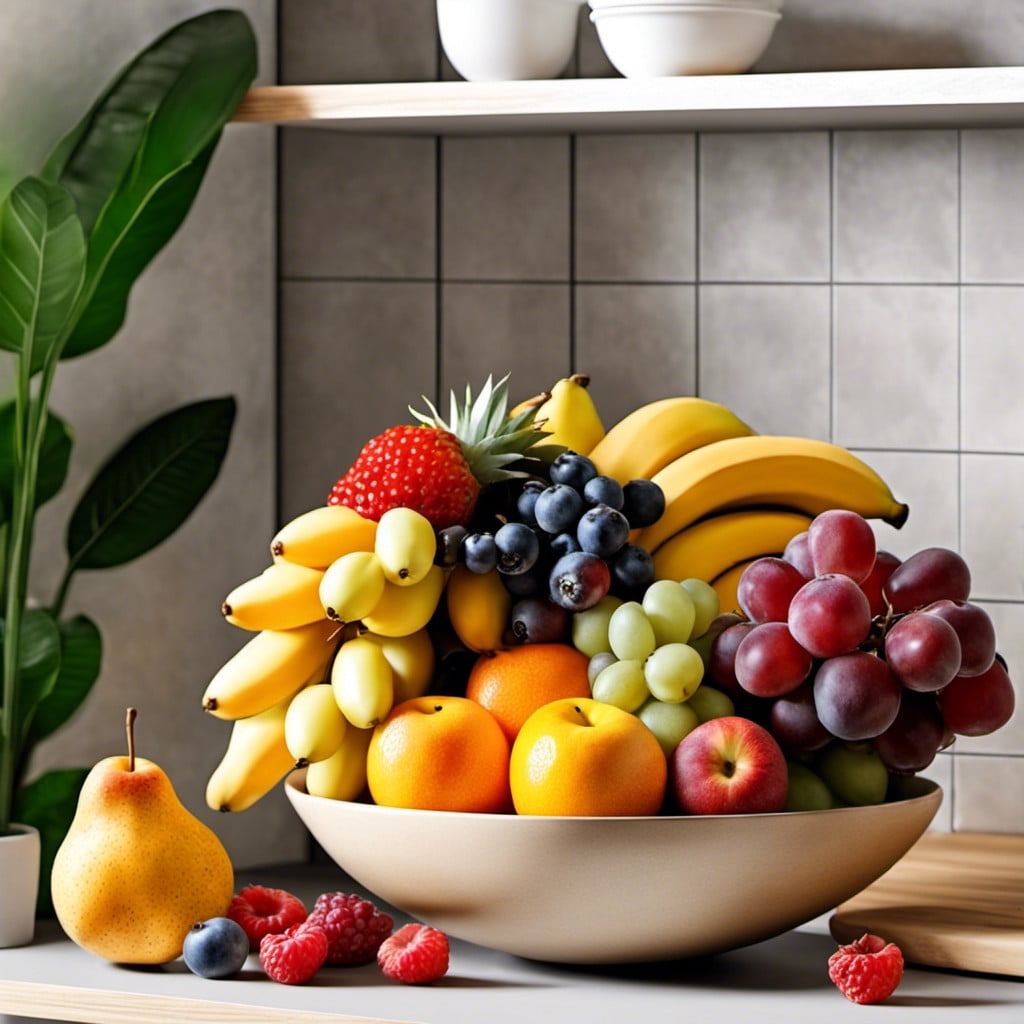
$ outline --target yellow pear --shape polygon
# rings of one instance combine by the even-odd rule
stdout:
[[[94,766],[83,785],[72,824],[54,859],[51,882],[53,904],[62,929],[80,946],[107,960],[124,963],[160,964],[180,956],[184,938],[194,923],[226,914],[234,889],[233,869],[226,851],[214,832],[188,812],[180,802],[166,773],[152,761],[135,757],[133,731],[135,709],[127,709],[128,756],[107,757]]]

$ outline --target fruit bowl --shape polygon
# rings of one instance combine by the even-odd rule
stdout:
[[[387,903],[458,938],[528,958],[569,963],[617,963],[672,959],[714,954],[772,937],[824,913],[857,893],[890,868],[925,831],[942,801],[941,789],[932,781],[908,776],[902,798],[878,805],[815,811],[736,815],[599,818],[544,817],[409,810],[315,797],[305,793],[303,772],[295,772],[286,780],[286,795],[310,833],[342,869]]]

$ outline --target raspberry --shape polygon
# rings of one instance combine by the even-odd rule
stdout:
[[[306,907],[297,897],[283,890],[250,885],[234,896],[226,915],[241,926],[249,938],[251,951],[258,950],[264,935],[281,933],[293,925],[303,922],[307,915]]]
[[[284,984],[301,984],[310,980],[326,960],[328,945],[327,936],[319,929],[298,924],[289,928],[283,933],[265,935],[259,945],[259,960],[265,972],[272,980]]]
[[[395,980],[409,984],[425,983],[438,979],[447,972],[449,961],[449,943],[446,935],[437,929],[419,924],[406,924],[384,941],[377,953],[377,961],[385,975]]]
[[[854,943],[842,946],[828,959],[828,976],[844,995],[853,1002],[864,1004],[879,1002],[889,997],[896,989],[902,977],[904,963],[902,953],[898,947],[875,935],[866,934]]]
[[[332,965],[347,966],[367,964],[373,961],[382,942],[391,933],[394,923],[390,916],[382,912],[372,903],[353,894],[336,892],[320,894],[306,921],[306,925],[319,928],[327,935],[329,946],[326,962]]]

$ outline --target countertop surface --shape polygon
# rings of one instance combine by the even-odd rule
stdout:
[[[704,960],[623,966],[581,967],[537,963],[454,940],[449,975],[430,986],[406,986],[390,981],[373,965],[356,968],[324,968],[307,986],[281,986],[264,977],[254,957],[238,979],[211,982],[191,975],[180,961],[157,968],[130,968],[106,963],[71,944],[54,922],[41,922],[32,946],[0,951],[0,1021],[9,1024],[23,1016],[45,1020],[106,1021],[248,1021],[379,1021],[441,1024],[507,1024],[586,1021],[590,1024],[634,1020],[650,1024],[675,1021],[783,1022],[865,1020],[882,1011],[888,1024],[923,1021],[987,1022],[1024,1020],[1024,982],[993,976],[908,967],[898,991],[881,1007],[859,1007],[843,998],[827,978],[827,958],[836,948],[824,917],[774,939]],[[288,888],[311,904],[320,891],[360,889],[331,865],[309,865],[301,868],[240,872],[239,885],[255,882]],[[396,912],[396,925],[409,919]]]

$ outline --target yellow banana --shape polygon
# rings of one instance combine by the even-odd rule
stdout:
[[[475,652],[492,652],[503,647],[503,637],[508,624],[511,607],[511,597],[496,570],[481,574],[474,573],[462,565],[457,565],[449,577],[446,592],[447,610],[452,627],[464,646]]]
[[[362,617],[363,625],[372,632],[389,637],[408,636],[425,627],[435,611],[444,586],[444,572],[440,566],[432,565],[423,579],[418,583],[411,586],[399,586],[386,582],[382,596],[371,613]]]
[[[324,573],[319,586],[319,599],[323,611],[329,619],[342,623],[361,620],[374,609],[382,597],[386,583],[383,567],[374,552],[355,551],[342,556],[330,565]]]
[[[590,379],[587,375],[575,374],[555,382],[551,390],[551,397],[538,408],[534,421],[538,428],[550,434],[545,440],[545,444],[562,446],[585,456],[604,436],[605,431],[594,403],[587,389]]]
[[[846,508],[866,517],[880,518],[898,528],[905,521],[909,508],[895,499],[885,481],[861,460],[843,447],[824,441],[800,437],[756,435],[717,441],[678,457],[652,478],[664,491],[667,510],[655,524],[641,531],[637,542],[652,552],[674,535],[705,516],[742,507],[779,505],[812,516],[829,509]]]
[[[332,667],[331,684],[337,706],[349,723],[359,729],[371,728],[386,717],[394,702],[394,689],[393,672],[379,645],[365,638],[356,638],[345,643],[340,647]]]
[[[790,539],[808,528],[811,518],[805,514],[775,509],[743,509],[733,512],[726,512],[698,521],[670,538],[653,553],[656,579],[682,580],[691,577],[711,581],[737,563],[762,555],[781,553]]]
[[[245,810],[271,790],[294,766],[295,761],[285,742],[285,720],[290,697],[253,716],[234,722],[227,748],[222,759],[208,780],[205,796],[208,806],[216,810],[237,812]]]
[[[366,787],[366,761],[368,748],[375,729],[359,729],[349,727],[337,752],[325,760],[309,764],[306,770],[306,790],[311,795],[336,800],[355,800]]]
[[[327,683],[315,683],[299,691],[290,701],[285,717],[285,741],[297,767],[324,760],[332,755],[339,747],[344,737],[347,723],[336,703],[332,686]]]
[[[731,567],[710,582],[718,597],[721,611],[722,613],[739,611],[737,592],[740,578],[745,570],[756,558],[752,558],[741,562]]]
[[[388,581],[399,586],[414,585],[423,579],[433,564],[437,548],[437,541],[433,526],[428,519],[414,509],[403,507],[396,507],[385,512],[379,521],[374,550]]]
[[[325,505],[303,513],[281,528],[271,542],[271,553],[275,561],[282,560],[292,563],[322,570],[343,555],[353,551],[372,551],[378,523],[363,517],[350,508],[336,505]]]
[[[262,712],[298,691],[325,665],[333,650],[332,640],[337,630],[336,624],[323,620],[289,630],[264,630],[251,639],[221,667],[210,682],[203,697],[203,708],[217,717],[229,720],[247,718]]]
[[[434,677],[435,652],[433,643],[427,629],[422,629],[404,637],[385,637],[369,632],[361,633],[360,637],[371,641],[379,646],[392,670],[395,704],[427,694]]]
[[[278,562],[271,565],[259,575],[239,585],[228,594],[222,605],[222,613],[229,623],[250,631],[292,629],[324,618],[318,592],[323,571],[285,562]]]
[[[611,427],[589,454],[601,474],[609,476],[624,484],[632,479],[649,479],[677,457],[702,446],[729,438],[751,435],[755,432],[724,405],[694,396],[678,396],[652,402],[638,408]]]

